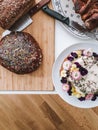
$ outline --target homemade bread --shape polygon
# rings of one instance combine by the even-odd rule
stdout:
[[[25,32],[14,32],[8,35],[3,38],[2,39],[0,42],[0,64],[9,70],[18,74],[24,74],[29,73],[34,71],[39,67],[42,62],[43,57],[42,52],[36,40],[29,34]]]
[[[31,7],[32,9],[33,4],[34,6],[35,0],[0,0],[0,27],[4,28],[5,29],[9,29],[19,18],[30,10]]]

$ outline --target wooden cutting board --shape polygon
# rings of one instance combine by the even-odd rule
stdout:
[[[54,62],[54,45],[55,47],[54,40],[54,20],[41,11],[38,12],[38,13],[33,16],[33,24],[30,25],[25,31],[29,33],[33,36],[34,36],[36,40],[37,40],[39,44],[42,49],[43,55],[43,62],[39,69],[36,71],[30,74],[24,75],[18,75],[11,72],[7,70],[1,66],[0,67],[0,90],[53,90],[52,78],[51,78],[53,62]],[[1,35],[3,31],[1,28],[0,31],[0,35]],[[51,4],[50,5],[51,7]]]

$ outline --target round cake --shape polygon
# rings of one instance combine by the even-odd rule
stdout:
[[[24,74],[29,73],[34,71],[39,67],[42,62],[43,56],[42,57],[42,52],[36,40],[29,34],[25,32],[12,32],[12,33],[8,35],[1,39],[0,44],[0,64],[9,70],[18,74]]]
[[[92,101],[96,100],[96,99],[98,95],[98,54],[94,52],[93,51],[90,47],[89,49],[79,50],[74,51],[69,54],[64,60],[61,66],[60,73],[60,79],[62,86],[63,90],[67,92],[68,94],[76,97],[80,100],[82,101],[85,100],[92,100]]]

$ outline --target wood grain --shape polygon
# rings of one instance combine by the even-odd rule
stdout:
[[[37,40],[39,44],[42,49],[43,55],[43,62],[39,69],[36,71],[30,74],[24,75],[17,75],[11,72],[10,72],[1,66],[0,67],[0,90],[53,90],[53,86],[51,77],[52,67],[54,60],[54,26],[54,20],[45,14],[41,11],[40,11],[35,15],[33,17],[33,24],[30,25],[25,31],[29,33],[33,36],[34,36],[36,40]],[[1,35],[3,31],[0,27],[0,35]],[[39,0],[35,1],[37,2]]]
[[[97,107],[92,109],[81,109],[74,107],[71,106],[65,102],[57,95],[0,95],[0,130],[12,130],[10,129],[17,130],[98,130],[98,109]]]

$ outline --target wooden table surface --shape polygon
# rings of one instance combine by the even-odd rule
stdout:
[[[81,109],[74,107],[71,106],[65,102],[57,95],[0,95],[0,130],[98,130],[98,107],[91,109]]]
[[[39,69],[36,71],[30,74],[24,75],[18,75],[11,72],[7,70],[1,66],[0,67],[0,90],[53,90],[52,77],[51,79],[52,68],[54,61],[54,50],[55,45],[54,40],[54,30],[55,32],[54,25],[54,19],[51,18],[41,11],[38,12],[38,13],[33,16],[33,22],[28,28],[23,31],[25,31],[29,33],[33,36],[35,37],[35,38],[38,42],[42,50],[43,54],[43,62]],[[3,31],[0,27],[0,36],[4,30]],[[51,3],[48,5],[51,6]],[[37,4],[38,0],[36,2]]]

